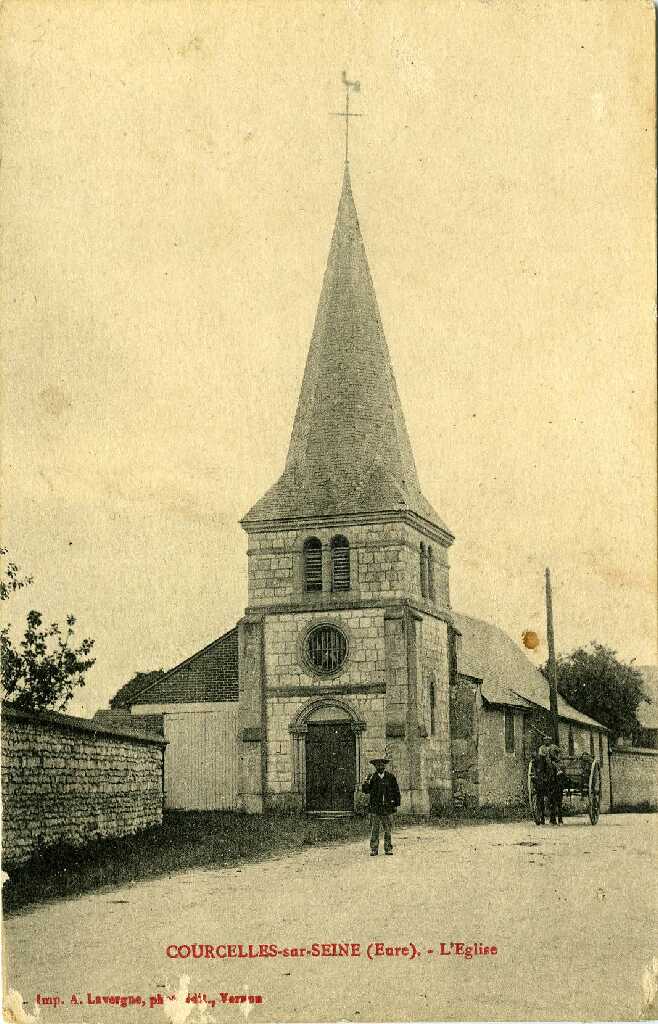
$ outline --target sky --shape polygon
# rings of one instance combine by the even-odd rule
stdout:
[[[543,569],[552,568],[557,651],[598,640],[640,664],[656,662],[656,453],[653,12],[650,4],[563,2],[289,2],[9,3],[1,14],[4,97],[1,208],[5,237],[1,292],[4,336],[2,543],[35,582],[3,608],[17,630],[31,606],[54,622],[73,612],[80,636],[94,637],[96,662],[70,711],[92,715],[134,672],[171,667],[236,623],[246,604],[246,537],[238,522],[283,468],[343,176],[342,69],[362,84],[352,103],[351,167],[353,192],[423,491],[457,537],[450,553],[452,606],[501,625],[517,642],[528,628],[541,636],[535,663],[545,660]]]

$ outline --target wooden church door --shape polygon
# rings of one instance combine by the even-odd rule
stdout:
[[[354,811],[354,792],[356,781],[356,745],[354,732],[348,722],[328,722],[316,723],[310,722],[306,738],[306,809],[310,811]]]

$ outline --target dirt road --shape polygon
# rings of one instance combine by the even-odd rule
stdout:
[[[642,1011],[642,972],[658,953],[657,816],[608,815],[594,828],[583,818],[571,819],[560,829],[520,823],[499,823],[443,829],[415,826],[397,833],[394,857],[370,858],[366,844],[334,846],[231,869],[194,871],[39,907],[7,920],[5,970],[10,988],[22,993],[27,1013],[41,1024],[127,1022],[191,1024],[198,1022],[363,1021],[634,1019]],[[214,958],[168,958],[166,948],[209,945]],[[271,945],[301,951],[298,956],[247,956]],[[221,994],[262,996],[262,1003],[221,1002]],[[102,997],[140,996],[145,1006],[106,1003]],[[325,955],[331,943],[351,944],[348,956]],[[497,949],[466,958],[467,945]],[[184,1001],[186,995],[204,995],[217,1003]],[[398,953],[378,954],[373,942]]]

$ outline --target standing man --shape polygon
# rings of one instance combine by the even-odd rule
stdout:
[[[538,755],[547,759],[552,757],[552,750],[554,743],[552,736],[546,732],[542,738],[542,742],[538,750]]]
[[[369,794],[372,829],[370,841],[370,856],[378,856],[380,828],[384,833],[384,851],[386,855],[393,855],[391,832],[391,815],[395,813],[400,804],[400,792],[396,777],[385,769],[390,759],[385,757],[372,758],[370,763],[374,765],[376,771],[367,778],[362,787],[363,792]]]
[[[552,771],[550,753],[550,746],[553,738],[547,733],[541,736],[541,742],[539,748],[532,757],[534,768],[535,788],[537,799],[537,824],[543,826],[545,822],[546,803],[548,802],[550,812],[551,804],[551,777]]]

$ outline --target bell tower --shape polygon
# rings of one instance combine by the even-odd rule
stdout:
[[[287,807],[330,814],[354,810],[369,758],[386,748],[402,789],[402,812],[424,813],[451,800],[448,710],[451,627],[447,550],[454,537],[422,492],[393,373],[352,192],[348,155],[349,95],[359,85],[344,78],[346,99],[346,158],[336,220],[285,466],[278,480],[241,520],[248,537],[249,603],[240,626],[240,710],[243,802],[246,810]]]

